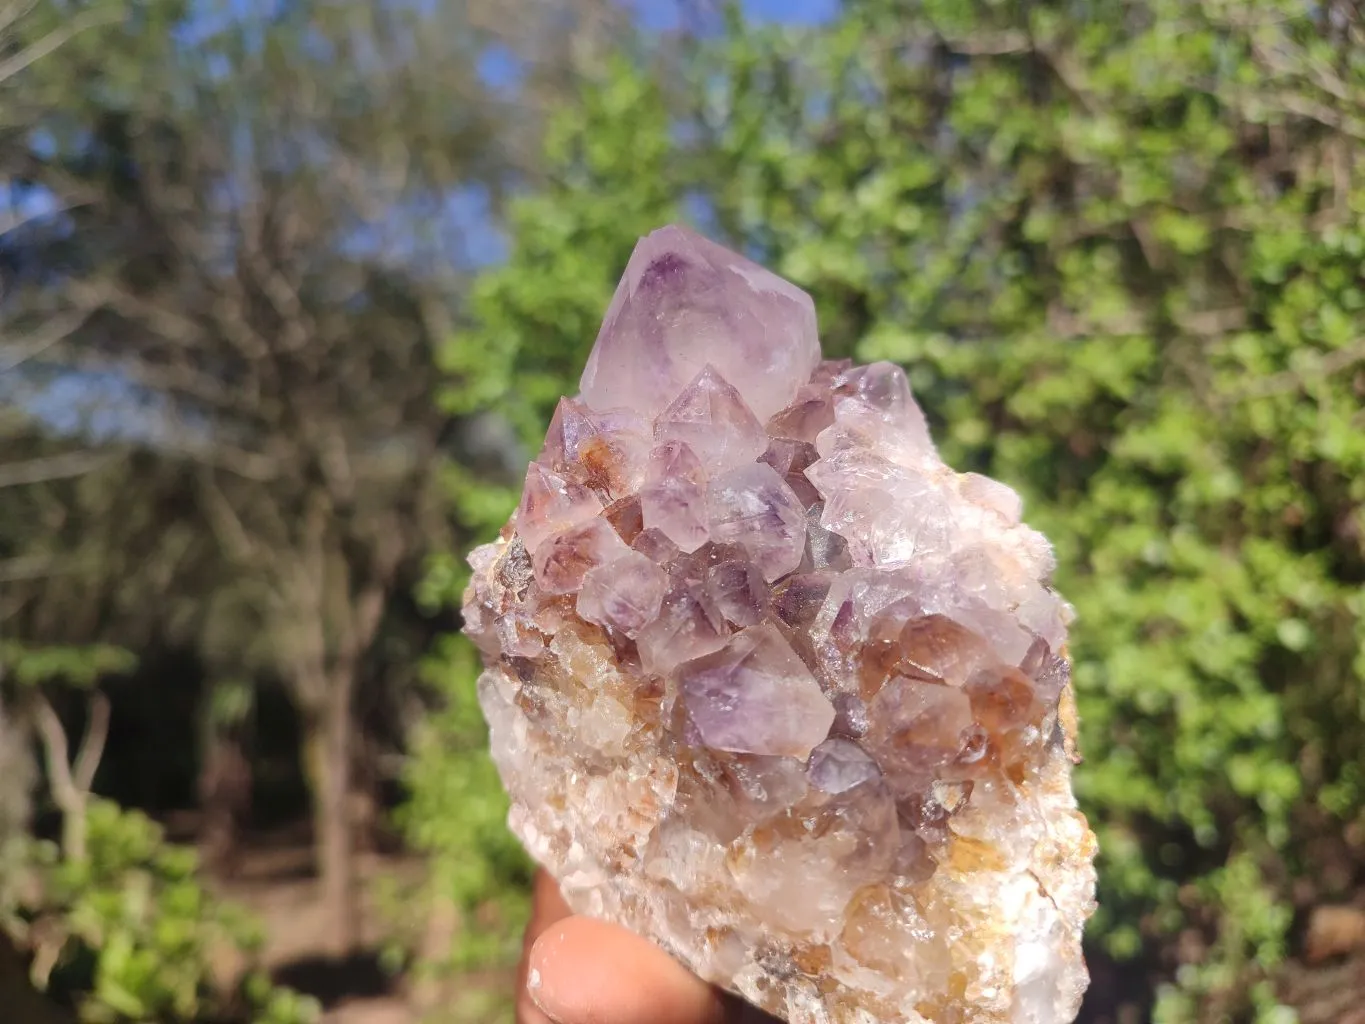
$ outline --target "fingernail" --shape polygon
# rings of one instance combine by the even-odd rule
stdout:
[[[544,980],[539,966],[533,965],[528,969],[526,984],[526,991],[534,1005],[548,1018],[556,1024],[559,1024],[560,1019],[547,1003],[544,990]],[[546,955],[548,951],[542,950],[534,950],[532,954],[534,959],[538,953],[542,956]]]

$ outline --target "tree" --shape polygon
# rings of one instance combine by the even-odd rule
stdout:
[[[209,525],[221,566],[198,599],[233,590],[251,643],[242,645],[240,670],[268,669],[286,681],[304,723],[303,758],[313,787],[320,875],[339,950],[355,939],[354,879],[347,811],[356,690],[362,663],[409,568],[443,530],[431,486],[451,424],[432,399],[432,351],[451,323],[466,258],[451,205],[495,195],[517,169],[522,139],[508,128],[507,99],[479,76],[480,55],[498,39],[477,7],[412,8],[300,3],[267,12],[207,11],[154,0],[125,23],[74,41],[59,68],[32,68],[24,97],[47,112],[31,122],[40,134],[11,137],[0,154],[9,186],[58,211],[8,249],[15,330],[62,324],[61,336],[45,340],[34,371],[114,396],[114,433],[193,482],[193,506],[169,513],[163,522]],[[550,35],[532,18],[535,45],[568,49],[598,29]],[[549,83],[564,61],[545,60],[534,77]]]
[[[455,4],[424,8],[302,3],[260,10],[149,0],[128,21],[73,44],[59,73],[36,67],[25,82],[30,128],[0,146],[0,167],[12,190],[48,212],[6,251],[15,330],[53,325],[27,375],[109,397],[107,436],[148,456],[157,486],[138,498],[168,526],[191,526],[194,570],[182,574],[192,633],[214,677],[229,680],[271,675],[284,680],[303,720],[303,761],[312,784],[320,872],[338,949],[349,948],[355,936],[352,837],[348,821],[356,688],[393,595],[406,589],[421,556],[446,530],[434,497],[435,472],[450,451],[462,448],[463,429],[433,402],[433,350],[454,324],[475,233],[459,211],[495,204],[509,183],[531,172],[536,107],[620,22],[613,5],[587,0],[550,9]]]
[[[29,743],[31,708],[35,708],[63,813],[65,847],[84,858],[87,799],[107,727],[108,705],[98,696],[91,705],[91,720],[74,771],[65,758],[67,737],[48,699],[33,688],[43,680],[37,666],[74,662],[105,669],[122,662],[122,652],[65,648],[26,650],[11,640],[0,640],[0,813],[0,1001],[24,1019],[43,1024],[67,1019],[35,991],[26,970],[26,959],[11,937],[22,920],[32,849],[30,837],[31,799],[35,779]],[[9,457],[0,462],[0,490],[12,495],[16,489],[79,476],[97,464],[86,451],[36,452],[38,433],[30,429],[25,415],[0,410],[0,447]],[[65,22],[29,39],[14,29],[30,11],[18,6],[9,10],[0,26],[0,110],[11,110],[16,76],[84,31],[113,20],[118,11],[104,3],[78,12]],[[0,581],[40,577],[50,568],[36,552],[15,555],[16,528],[30,538],[35,534],[24,502],[5,504],[9,512],[0,524]],[[0,372],[11,373],[65,332],[70,323],[46,323],[25,337],[0,332]],[[0,224],[0,235],[24,229],[27,212],[14,209]],[[15,608],[10,600],[0,604],[0,636],[6,636]],[[31,442],[18,454],[11,454],[16,436]],[[16,397],[6,388],[6,400]],[[25,691],[17,691],[15,676]]]
[[[1361,661],[1365,444],[1361,423],[1365,293],[1358,286],[1364,93],[1360,16],[1352,5],[1202,5],[1175,0],[1077,5],[872,0],[849,3],[828,27],[757,30],[736,18],[696,70],[700,102],[689,117],[639,106],[644,123],[598,116],[612,85],[571,105],[536,217],[514,222],[510,259],[478,283],[480,325],[446,361],[462,398],[486,352],[504,353],[481,401],[530,392],[526,434],[533,435],[555,390],[573,390],[573,374],[633,238],[685,197],[714,233],[755,253],[816,296],[826,346],[903,362],[951,463],[1004,478],[1025,493],[1029,518],[1058,544],[1058,584],[1080,610],[1072,647],[1088,761],[1077,781],[1101,837],[1103,894],[1093,936],[1113,957],[1145,956],[1164,1020],[1282,1018],[1280,974],[1294,911],[1350,894],[1349,841],[1365,810],[1358,775]],[[610,163],[639,139],[667,139],[659,158]],[[567,353],[549,380],[534,375],[553,352]],[[638,91],[650,76],[643,68],[625,78]],[[602,217],[607,203],[642,216]]]
[[[84,188],[90,197],[72,217],[77,238],[112,233],[118,249],[84,253],[88,270],[45,297],[81,313],[86,324],[53,349],[52,358],[164,403],[157,416],[188,441],[180,454],[200,462],[198,501],[234,574],[255,586],[257,627],[277,668],[287,678],[304,722],[305,763],[314,788],[320,872],[338,949],[348,949],[355,938],[352,862],[346,816],[353,699],[359,660],[373,638],[404,559],[423,541],[424,468],[435,459],[440,420],[423,411],[422,349],[442,298],[439,285],[397,280],[365,234],[402,201],[415,201],[402,152],[387,187],[380,168],[356,144],[376,128],[376,110],[425,116],[418,97],[370,93],[350,112],[339,106],[359,83],[318,74],[321,59],[303,63],[307,10],[269,28],[256,48],[245,30],[203,43],[236,66],[233,104],[175,53],[166,54],[159,75],[130,107],[90,110],[74,127],[93,131],[93,146],[53,156],[18,153],[24,171],[73,206]],[[434,125],[444,145],[460,146],[473,125]],[[102,53],[87,73],[110,75],[115,62]],[[350,260],[342,250],[347,242],[373,251]],[[355,53],[322,57],[355,68]],[[295,100],[288,112],[276,106],[279,96]]]

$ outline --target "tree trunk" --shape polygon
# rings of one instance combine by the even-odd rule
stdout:
[[[305,716],[305,750],[312,789],[315,852],[322,904],[327,922],[329,951],[339,956],[349,955],[358,945],[360,916],[355,881],[355,850],[349,803],[353,734],[351,699],[355,674],[349,668],[334,671],[318,708]]]
[[[48,772],[49,791],[61,814],[61,854],[67,862],[83,863],[87,856],[87,812],[91,790],[108,735],[110,704],[102,692],[95,691],[90,701],[85,733],[73,764],[68,761],[69,745],[63,724],[47,698],[39,692],[34,697],[38,728],[42,741]]]
[[[428,914],[426,925],[418,947],[416,961],[424,966],[443,965],[448,962],[460,928],[461,920],[458,908],[452,900],[437,890]],[[417,971],[409,995],[420,1020],[436,1013],[441,1004],[451,998],[451,979],[445,970]]]
[[[237,867],[240,829],[249,812],[251,801],[252,779],[251,763],[243,750],[238,730],[208,722],[199,785],[202,820],[200,842],[205,865],[211,872],[222,878],[231,877]]]
[[[350,781],[349,811],[357,853],[369,853],[379,850],[381,818],[381,806],[380,783],[381,777],[379,744],[361,725],[353,737],[352,775]]]

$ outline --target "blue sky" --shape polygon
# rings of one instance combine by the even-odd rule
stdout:
[[[817,23],[831,18],[837,9],[837,4],[832,0],[747,0],[745,6],[751,15],[758,18],[797,24],[806,24]]]
[[[837,9],[837,0],[743,0],[744,9],[753,18],[768,21],[791,24],[811,24],[830,19]],[[635,0],[634,4],[646,25],[660,24],[659,17],[665,25],[674,7],[665,0]]]

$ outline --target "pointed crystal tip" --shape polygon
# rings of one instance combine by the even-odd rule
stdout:
[[[761,422],[788,406],[821,359],[813,303],[805,292],[755,263],[681,226],[669,225],[643,237],[636,246],[614,296],[580,382],[583,397],[593,409],[630,408],[654,418],[709,364],[730,383]]]

